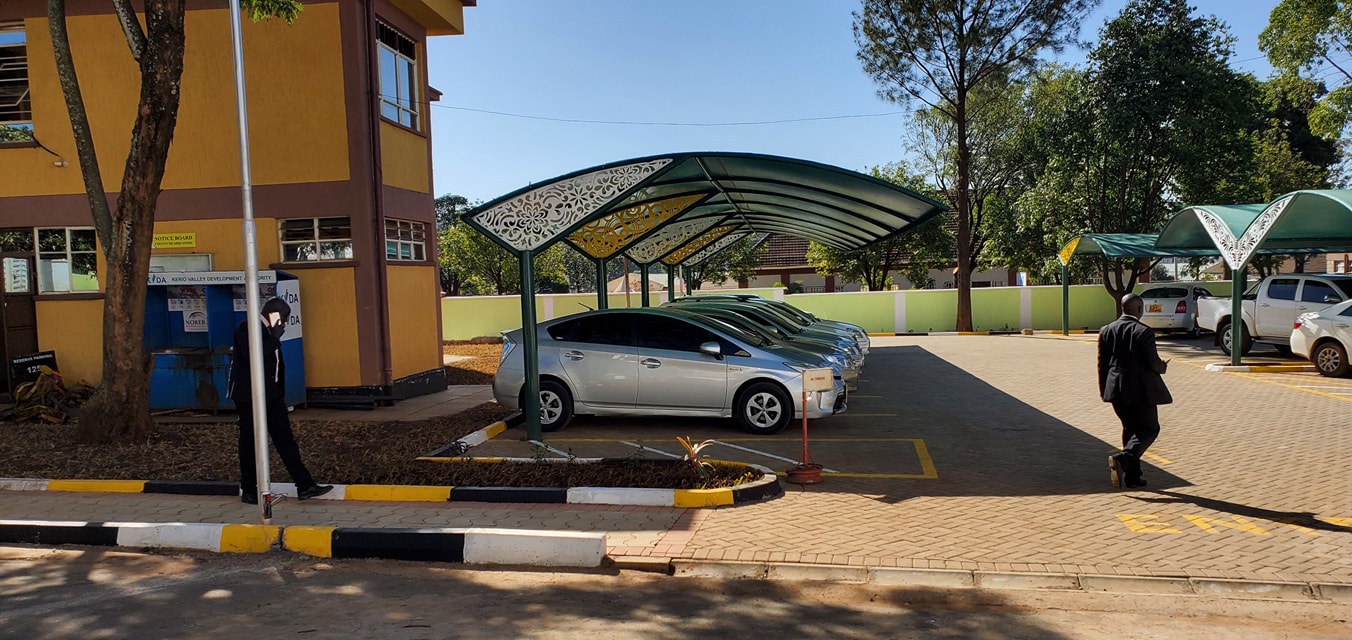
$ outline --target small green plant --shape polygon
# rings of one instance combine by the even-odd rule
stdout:
[[[681,437],[677,437],[678,442],[686,449],[687,453],[682,460],[689,463],[694,473],[701,478],[707,477],[714,466],[710,463],[702,458],[702,450],[707,446],[715,442],[712,440],[706,440],[694,445],[691,438]]]

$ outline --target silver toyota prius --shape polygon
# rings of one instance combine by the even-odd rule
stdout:
[[[733,417],[746,432],[768,435],[776,433],[802,415],[804,370],[832,368],[835,381],[830,391],[811,391],[806,394],[806,416],[812,420],[845,411],[847,394],[840,370],[818,354],[782,345],[719,321],[655,308],[638,308],[589,311],[537,324],[542,429],[549,432],[564,427],[575,414]],[[524,372],[521,343],[522,329],[505,332],[502,356],[492,387],[497,403],[513,409],[523,406]]]

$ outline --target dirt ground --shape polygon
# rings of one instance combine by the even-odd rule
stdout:
[[[113,552],[92,548],[50,550],[0,546],[0,638],[160,638],[285,637],[399,640],[434,638],[720,638],[757,636],[817,638],[1110,639],[1137,638],[1195,640],[1243,638],[1328,639],[1352,637],[1352,605],[1219,598],[1001,590],[908,589],[824,582],[728,581],[670,577],[658,574],[607,570],[556,573],[505,567],[477,568],[392,561],[318,560],[296,556],[164,555]]]

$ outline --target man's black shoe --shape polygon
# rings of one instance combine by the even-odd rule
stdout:
[[[330,485],[314,485],[298,490],[297,500],[305,500],[321,496],[329,492],[334,488]]]
[[[245,504],[254,505],[258,505],[258,498],[256,494],[242,493],[241,496],[241,502]]]
[[[1144,478],[1132,480],[1129,479],[1125,481],[1124,486],[1128,488],[1138,488],[1146,486],[1148,484],[1145,479]]]

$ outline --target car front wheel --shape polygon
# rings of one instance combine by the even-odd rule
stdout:
[[[1331,377],[1343,377],[1349,372],[1349,366],[1346,350],[1337,342],[1328,341],[1317,346],[1311,355],[1311,359],[1321,375]]]
[[[735,417],[739,424],[745,431],[759,435],[769,435],[777,433],[787,425],[793,416],[793,409],[788,393],[777,385],[766,382],[758,382],[747,387],[738,398],[735,408]]]

